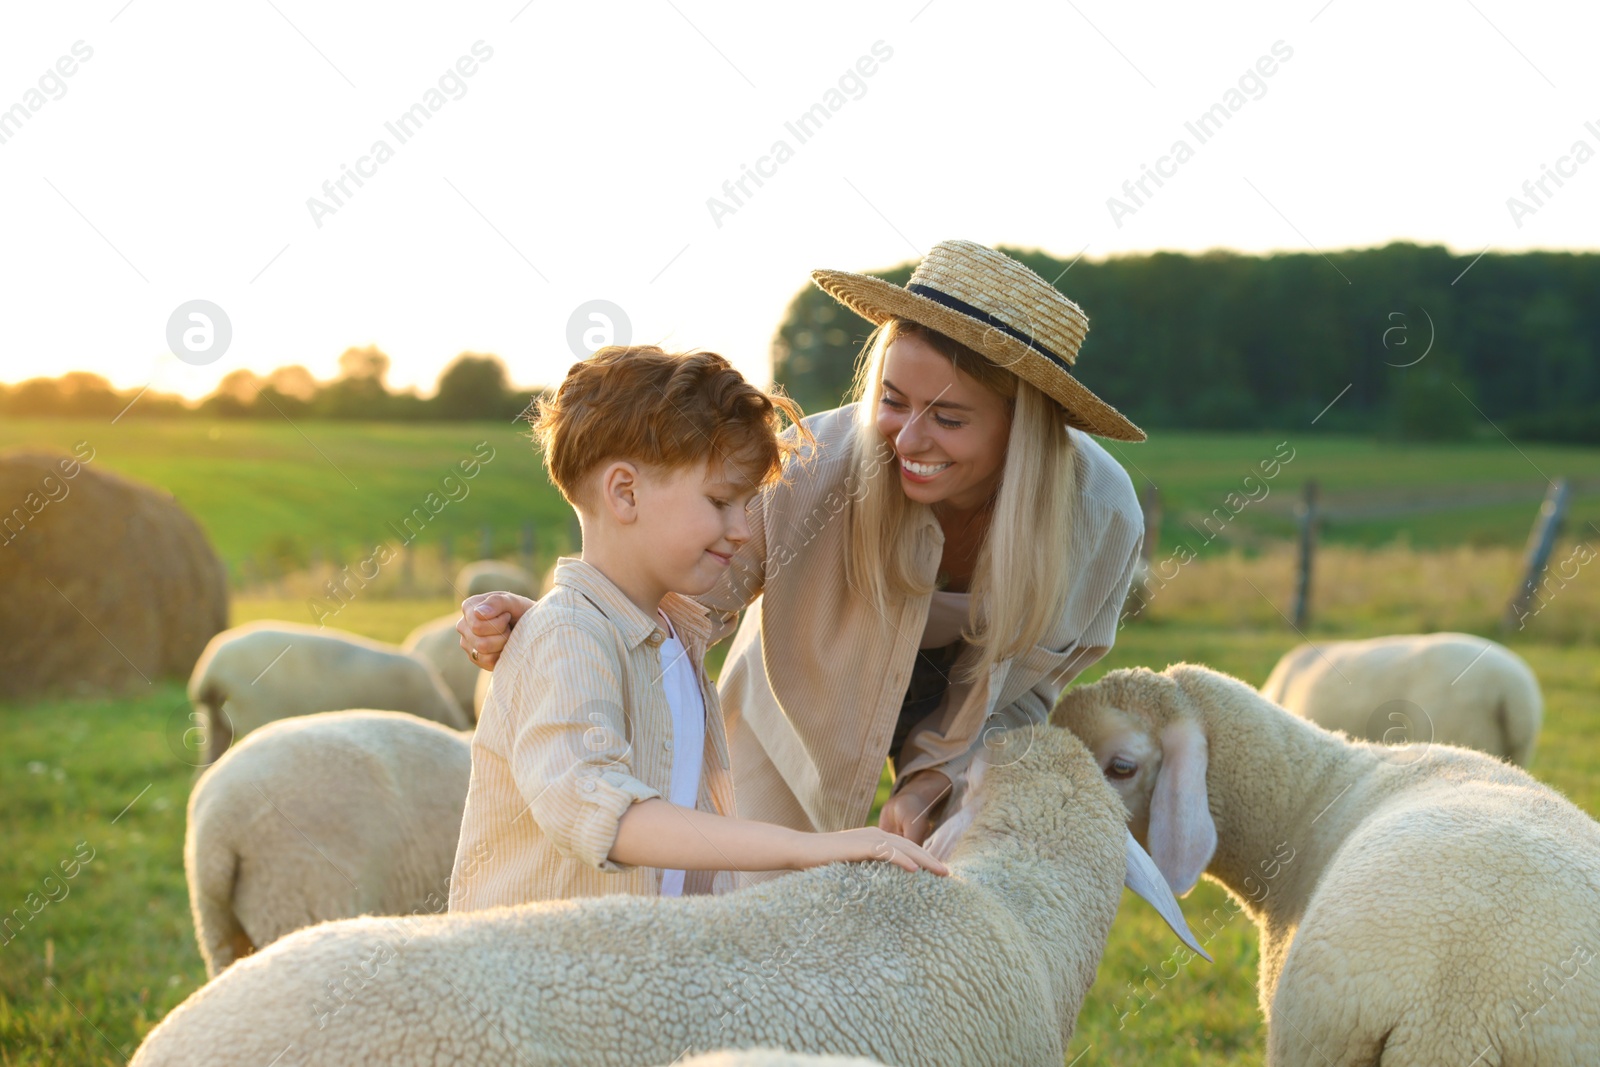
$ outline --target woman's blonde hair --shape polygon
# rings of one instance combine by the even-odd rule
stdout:
[[[926,506],[909,500],[900,487],[896,454],[875,424],[883,392],[882,380],[889,344],[901,337],[920,337],[961,371],[1009,402],[1011,425],[997,495],[970,587],[971,611],[962,638],[982,648],[979,659],[963,680],[986,680],[991,666],[1029,650],[1053,630],[1066,607],[1073,572],[1070,534],[1077,491],[1075,456],[1063,409],[1055,399],[965,345],[910,320],[890,319],[875,329],[864,345],[847,401],[857,402],[851,467],[865,475],[866,487],[850,510],[851,529],[846,564],[846,579],[888,618],[890,594],[907,597],[929,594],[935,586],[918,578],[915,562],[919,544],[915,536]],[[978,623],[980,605],[986,618]]]

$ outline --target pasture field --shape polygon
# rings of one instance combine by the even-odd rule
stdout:
[[[185,804],[195,772],[179,755],[187,708],[180,683],[170,680],[121,698],[0,706],[0,805],[7,814],[6,848],[0,851],[0,905],[10,912],[65,862],[93,856],[38,914],[0,945],[0,1065],[121,1064],[147,1031],[205,979],[188,911],[182,861]],[[1168,960],[1178,943],[1146,904],[1126,892],[1097,979],[1084,1007],[1068,1060],[1080,1067],[1117,1064],[1192,1067],[1261,1063],[1264,1045],[1255,989],[1256,932],[1216,885],[1204,881],[1182,903],[1190,924],[1216,962],[1196,960],[1178,972]],[[1600,812],[1600,661],[1593,644],[1518,640],[1512,643],[1540,675],[1547,703],[1546,723],[1532,770],[1594,815]],[[1085,683],[1114,667],[1201,661],[1259,684],[1294,637],[1284,626],[1219,626],[1214,620],[1175,621],[1157,615],[1124,629],[1110,655],[1080,677]],[[396,641],[415,624],[454,608],[441,600],[356,602],[340,617],[341,626]],[[292,603],[240,600],[233,607],[233,623],[282,615]],[[1200,586],[1234,579],[1197,570],[1188,580]],[[726,642],[710,656],[713,673],[720,666]]]
[[[1600,450],[1484,443],[1403,447],[1344,436],[1159,434],[1145,445],[1107,444],[1139,485],[1159,484],[1164,507],[1157,561],[1183,542],[1196,559],[1164,573],[1144,618],[1123,628],[1111,653],[1078,679],[1084,683],[1115,667],[1198,661],[1260,684],[1280,654],[1300,640],[1285,619],[1292,581],[1292,509],[1305,478],[1316,477],[1333,516],[1323,530],[1313,586],[1312,640],[1458,628],[1500,638],[1529,660],[1545,687],[1546,723],[1531,770],[1594,815],[1600,810],[1600,566],[1576,565],[1574,538],[1600,541]],[[7,825],[0,861],[0,920],[20,909],[27,922],[0,929],[0,1065],[120,1064],[152,1026],[203,981],[181,869],[185,806],[195,773],[181,739],[188,713],[181,680],[169,679],[119,697],[51,699],[0,705],[0,803]],[[93,464],[169,490],[203,525],[240,585],[249,558],[257,580],[233,599],[233,624],[269,617],[309,622],[307,607],[333,563],[357,561],[434,492],[439,506],[418,538],[417,583],[408,588],[387,577],[342,606],[328,624],[396,642],[420,622],[457,609],[437,549],[449,535],[457,562],[477,556],[481,527],[492,525],[497,555],[514,556],[523,524],[533,524],[538,567],[573,549],[570,511],[547,481],[522,427],[514,425],[151,421],[130,415],[117,423],[47,420],[0,423],[0,445],[93,446]],[[1255,995],[1256,933],[1218,886],[1204,882],[1181,903],[1216,963],[1197,960],[1175,974],[1167,962],[1177,942],[1147,905],[1127,893],[1067,1059],[1077,1067],[1135,1063],[1168,1067],[1260,1063],[1265,1045]],[[1522,546],[1545,484],[1540,474],[1573,478],[1576,496],[1551,566],[1568,563],[1523,628],[1502,636],[1494,626],[1520,571]],[[1221,523],[1214,511],[1253,493],[1259,496]],[[709,668],[718,672],[727,644],[712,650]],[[1279,459],[1277,476],[1265,480],[1260,463]],[[457,464],[480,461],[470,480]]]
[[[544,561],[574,548],[571,511],[546,478],[523,424],[138,420],[137,409],[116,424],[92,420],[8,420],[0,424],[0,449],[23,444],[69,451],[81,440],[93,447],[96,465],[169,490],[201,522],[238,586],[245,577],[244,561],[282,560],[290,571],[317,558],[351,563],[366,557],[380,541],[396,542],[395,527],[437,493],[414,545],[432,553],[448,535],[456,560],[476,557],[484,525],[492,527],[496,555],[517,552],[524,523],[534,526],[535,554]],[[1293,533],[1293,512],[1306,478],[1318,479],[1329,516],[1321,536],[1325,543],[1371,546],[1403,538],[1416,547],[1522,545],[1549,477],[1571,478],[1574,492],[1569,529],[1600,532],[1600,450],[1540,445],[1513,446],[1501,439],[1449,445],[1396,445],[1346,435],[1156,433],[1144,444],[1103,442],[1139,486],[1158,485],[1163,508],[1159,545],[1170,549],[1181,542],[1206,555],[1229,543],[1250,550]],[[472,478],[462,478],[459,463],[490,455]]]

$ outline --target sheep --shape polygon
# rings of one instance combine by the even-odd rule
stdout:
[[[459,615],[454,614],[434,619],[417,627],[405,638],[400,647],[404,651],[432,667],[441,677],[460,707],[472,710],[472,719],[476,722],[478,709],[474,694],[480,675],[484,674],[461,648],[459,635],[455,628]]]
[[[1367,640],[1300,645],[1280,659],[1260,691],[1267,699],[1319,725],[1373,741],[1434,741],[1477,749],[1526,767],[1530,761],[1542,718],[1542,698],[1537,678],[1523,659],[1500,644],[1468,633],[1381,636]]]
[[[642,1064],[671,1062],[693,1050],[778,1045],[802,1052],[868,1056],[890,1064],[1060,1065],[1118,906],[1129,841],[1122,805],[1079,740],[1041,725],[1025,758],[988,770],[970,827],[956,845],[948,876],[909,872],[884,862],[840,863],[799,871],[721,895],[647,898],[619,895],[509,906],[437,916],[346,919],[302,929],[232,966],[185,1001],[151,1032],[131,1062],[136,1067],[176,1064],[341,1064],[358,1060],[398,1064]]]
[[[213,637],[194,666],[187,693],[205,733],[205,764],[213,763],[235,738],[278,718],[321,711],[366,707],[409,712],[457,729],[471,727],[471,721],[433,668],[393,646],[339,630],[268,620],[229,629]]]
[[[664,1067],[883,1067],[878,1061],[855,1057],[846,1057],[789,1052],[785,1050],[769,1048],[749,1048],[734,1050],[723,1050],[676,1061]]]
[[[491,559],[487,559],[466,564],[458,574],[455,585],[456,590],[463,598],[493,591],[507,591],[532,599],[538,599],[539,593],[533,579],[526,570],[513,564]]]
[[[1600,964],[1584,969],[1600,946],[1600,825],[1555,791],[1513,766],[1472,750],[1446,745],[1385,746],[1350,739],[1293,716],[1235,677],[1182,662],[1157,673],[1146,668],[1121,669],[1065,694],[1050,719],[1086,741],[1129,810],[1130,823],[1178,894],[1186,894],[1202,871],[1225,887],[1260,930],[1259,1002],[1268,1023],[1269,1064],[1392,1065],[1592,1065],[1600,1062]]]
[[[189,798],[184,860],[196,937],[211,978],[235,961],[305,925],[369,913],[404,914],[445,908],[471,769],[470,736],[402,712],[351,710],[280,719],[251,733],[204,771]]]

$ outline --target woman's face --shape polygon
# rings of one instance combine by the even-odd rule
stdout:
[[[1010,404],[954,365],[919,336],[901,336],[891,343],[886,354],[876,426],[897,453],[900,485],[908,498],[929,505],[942,502],[956,511],[975,509],[986,502],[1000,482],[1011,424]]]

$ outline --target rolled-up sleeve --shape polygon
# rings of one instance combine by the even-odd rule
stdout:
[[[957,713],[952,700],[946,699],[938,710],[912,728],[902,749],[902,767],[893,787],[896,792],[910,776],[924,769],[938,769],[958,787],[946,812],[953,812],[959,803],[960,786],[973,759],[988,746],[998,751],[1007,743],[1005,731],[1022,725],[1046,723],[1063,689],[1083,671],[1101,659],[1113,646],[1123,607],[1141,555],[1142,525],[1113,588],[1080,638],[1066,648],[1052,651],[1069,656],[1061,667],[1044,675],[1039,682],[1011,703],[992,712],[964,751],[943,758],[934,751],[947,741],[948,721]]]
[[[622,816],[632,803],[662,795],[632,774],[632,749],[621,699],[623,691],[614,639],[579,621],[564,621],[554,625],[544,624],[529,640],[526,654],[497,665],[496,688],[501,688],[510,724],[507,762],[532,818],[561,854],[604,872],[622,871],[633,867],[608,858]]]

